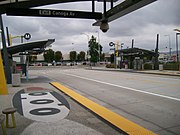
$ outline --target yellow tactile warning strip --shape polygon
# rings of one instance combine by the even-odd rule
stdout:
[[[68,88],[64,86],[57,82],[51,82],[50,84],[52,85],[72,98],[81,104],[95,113],[99,116],[101,117],[112,124],[113,125],[121,130],[122,130],[128,134],[133,135],[154,135],[156,134],[151,131],[146,129],[136,124],[121,116],[100,105],[79,94]]]

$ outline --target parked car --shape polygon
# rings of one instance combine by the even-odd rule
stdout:
[[[52,66],[52,63],[48,63],[48,66]]]
[[[43,62],[42,65],[43,66],[48,66],[48,63],[47,62]]]
[[[61,66],[62,64],[62,62],[58,62],[57,61],[56,66]]]

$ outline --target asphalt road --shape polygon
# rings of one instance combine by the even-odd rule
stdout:
[[[175,135],[180,134],[180,80],[178,77],[174,77],[157,75],[126,73],[128,72],[115,72],[103,71],[87,70],[80,68],[73,68],[34,68],[29,71],[30,76],[36,75],[43,76],[47,77],[64,85],[72,89],[82,95],[109,109],[130,120],[158,134],[163,135]]]

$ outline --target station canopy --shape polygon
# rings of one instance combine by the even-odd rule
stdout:
[[[2,14],[6,13],[7,9],[12,8],[19,8],[30,9],[34,7],[44,6],[47,5],[63,3],[78,2],[84,2],[88,1],[92,2],[92,13],[96,13],[96,7],[95,2],[102,2],[103,4],[103,8],[101,12],[101,18],[87,18],[90,19],[95,19],[95,23],[93,23],[93,26],[99,26],[104,22],[110,22],[119,18],[134,11],[151,3],[157,1],[155,0],[0,0],[0,14]],[[110,4],[110,8],[108,8],[107,9],[106,4],[108,1]],[[87,14],[85,14],[86,17],[90,16]]]
[[[136,56],[134,57],[139,56],[154,56],[157,54],[153,51],[150,51],[145,49],[135,48],[128,48],[126,49],[118,50],[118,53],[122,55],[123,56]]]
[[[19,53],[22,54],[39,54],[43,52],[44,52],[45,48],[50,46],[55,40],[56,39],[50,39],[46,40],[32,42],[29,42],[22,44],[11,46],[7,47],[7,50],[8,54],[12,55],[15,54]]]

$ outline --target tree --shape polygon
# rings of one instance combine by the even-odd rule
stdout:
[[[111,63],[114,63],[114,54],[111,54],[110,59]]]
[[[55,61],[58,62],[62,60],[62,55],[61,51],[56,51],[54,57]]]
[[[104,61],[105,59],[105,53],[102,53],[100,56],[100,61]]]
[[[70,60],[72,61],[76,61],[77,57],[77,52],[75,51],[71,51],[70,54]]]
[[[47,50],[43,53],[45,54],[43,55],[46,62],[52,62],[54,59],[54,51],[51,49]]]
[[[80,61],[84,61],[85,59],[85,55],[87,54],[83,51],[81,51],[78,55],[78,60]]]
[[[88,45],[89,49],[89,54],[91,58],[90,59],[91,62],[96,63],[99,59],[99,48],[101,52],[102,50],[102,46],[96,42],[96,38],[93,36],[92,36],[89,42],[89,47]]]

